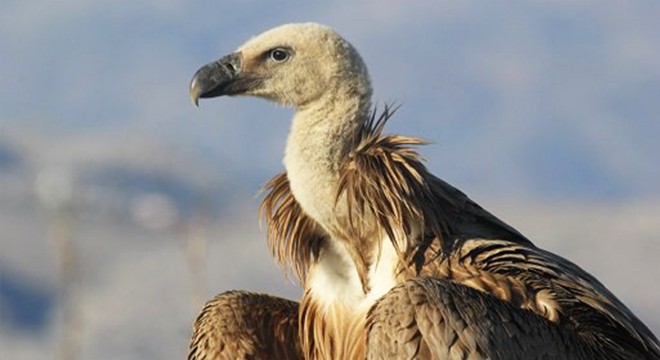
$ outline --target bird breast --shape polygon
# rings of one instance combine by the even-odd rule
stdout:
[[[375,301],[389,291],[396,283],[396,270],[400,260],[389,238],[372,242],[381,248],[372,252],[375,256],[368,268],[368,277],[369,291],[365,293],[362,285],[357,267],[346,246],[343,241],[329,239],[327,246],[323,248],[318,260],[310,270],[307,281],[307,287],[315,301],[324,309],[339,305],[351,312],[356,316],[364,316]]]

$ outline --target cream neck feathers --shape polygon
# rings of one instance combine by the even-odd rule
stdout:
[[[370,102],[371,91],[367,73],[362,73],[347,81],[338,79],[332,84],[324,84],[330,87],[323,96],[310,103],[298,108],[293,119],[285,151],[284,163],[290,182],[291,190],[305,212],[318,223],[327,230],[338,216],[335,198],[341,168],[350,152],[357,146],[358,131],[370,115],[371,101]]]

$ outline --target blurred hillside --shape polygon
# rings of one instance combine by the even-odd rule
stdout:
[[[654,285],[660,273],[656,258],[660,251],[660,101],[659,2],[502,2],[498,3],[433,1],[383,4],[375,1],[269,5],[252,1],[217,3],[198,1],[5,1],[0,5],[0,285],[0,359],[42,359],[184,358],[191,323],[204,298],[234,287],[296,298],[299,292],[274,265],[257,224],[258,188],[281,168],[281,158],[291,112],[254,99],[220,99],[202,102],[199,110],[188,104],[187,83],[197,67],[233,50],[247,38],[273,26],[291,21],[319,21],[339,29],[361,52],[370,68],[378,104],[395,101],[403,105],[389,126],[390,131],[421,136],[435,143],[422,149],[431,170],[530,237],[536,244],[570,259],[594,274],[638,314],[656,334],[660,333],[660,288]]]

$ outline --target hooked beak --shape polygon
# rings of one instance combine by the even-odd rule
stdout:
[[[244,87],[240,86],[236,86],[238,81],[242,76],[241,66],[242,54],[238,52],[226,56],[216,61],[203,66],[194,75],[190,83],[189,94],[191,100],[195,106],[198,106],[198,102],[200,98],[210,98],[225,95],[235,95],[245,91]]]

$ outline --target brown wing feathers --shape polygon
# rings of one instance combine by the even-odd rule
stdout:
[[[374,116],[360,129],[357,148],[350,156],[341,175],[336,200],[347,200],[352,226],[358,227],[374,218],[383,233],[396,240],[395,244],[415,270],[408,273],[412,276],[425,275],[449,280],[489,294],[518,308],[533,312],[548,320],[572,328],[588,343],[614,351],[623,343],[630,347],[653,348],[653,344],[645,340],[655,337],[607,289],[581,269],[559,257],[534,247],[527,239],[473,202],[462,193],[427,172],[413,146],[426,144],[422,139],[382,134],[385,124],[393,113],[387,106],[380,116]],[[268,217],[270,243],[279,249],[278,243],[286,245],[287,257],[278,256],[278,260],[295,264],[295,268],[309,266],[313,253],[299,236],[318,239],[319,235],[313,232],[308,218],[299,219],[294,215],[272,216],[280,213],[299,212],[291,195],[283,195],[287,190],[279,174],[280,187],[272,187],[273,191],[264,200],[265,208],[274,208]],[[470,247],[465,241],[465,227],[477,228],[483,239],[472,239]],[[406,237],[400,240],[401,234],[409,235],[420,225],[425,229],[416,240]],[[283,199],[288,196],[288,201],[276,202],[272,198]],[[297,244],[298,250],[293,249],[292,244]],[[305,223],[304,227],[294,221]]]
[[[575,265],[557,256],[536,248],[520,234],[481,208],[459,191],[427,172],[418,153],[410,147],[427,143],[417,138],[382,134],[385,124],[394,112],[387,106],[379,116],[374,116],[360,128],[355,149],[350,155],[340,175],[336,198],[337,204],[345,200],[349,214],[349,231],[359,234],[365,224],[376,223],[380,232],[387,235],[410,266],[405,272],[407,277],[425,276],[475,289],[507,304],[503,309],[524,309],[575,334],[588,346],[603,354],[629,354],[643,358],[645,352],[658,353],[653,334],[602,285]],[[261,215],[268,225],[268,243],[277,261],[296,275],[302,284],[322,245],[325,234],[302,210],[291,193],[286,173],[280,173],[266,184],[267,193],[261,207]],[[412,353],[429,352],[433,335],[424,340],[417,329],[406,336],[417,342],[411,349]],[[462,351],[483,351],[474,345],[463,345]],[[470,239],[469,231],[464,229],[473,229],[481,238]],[[382,325],[371,320],[369,330]],[[564,337],[559,330],[543,330]],[[469,340],[458,338],[453,340],[467,344]]]
[[[241,291],[230,291],[217,296],[206,304],[195,322],[188,355],[189,360],[281,359],[286,360],[303,359],[298,340],[298,303],[268,295],[257,294]]]

